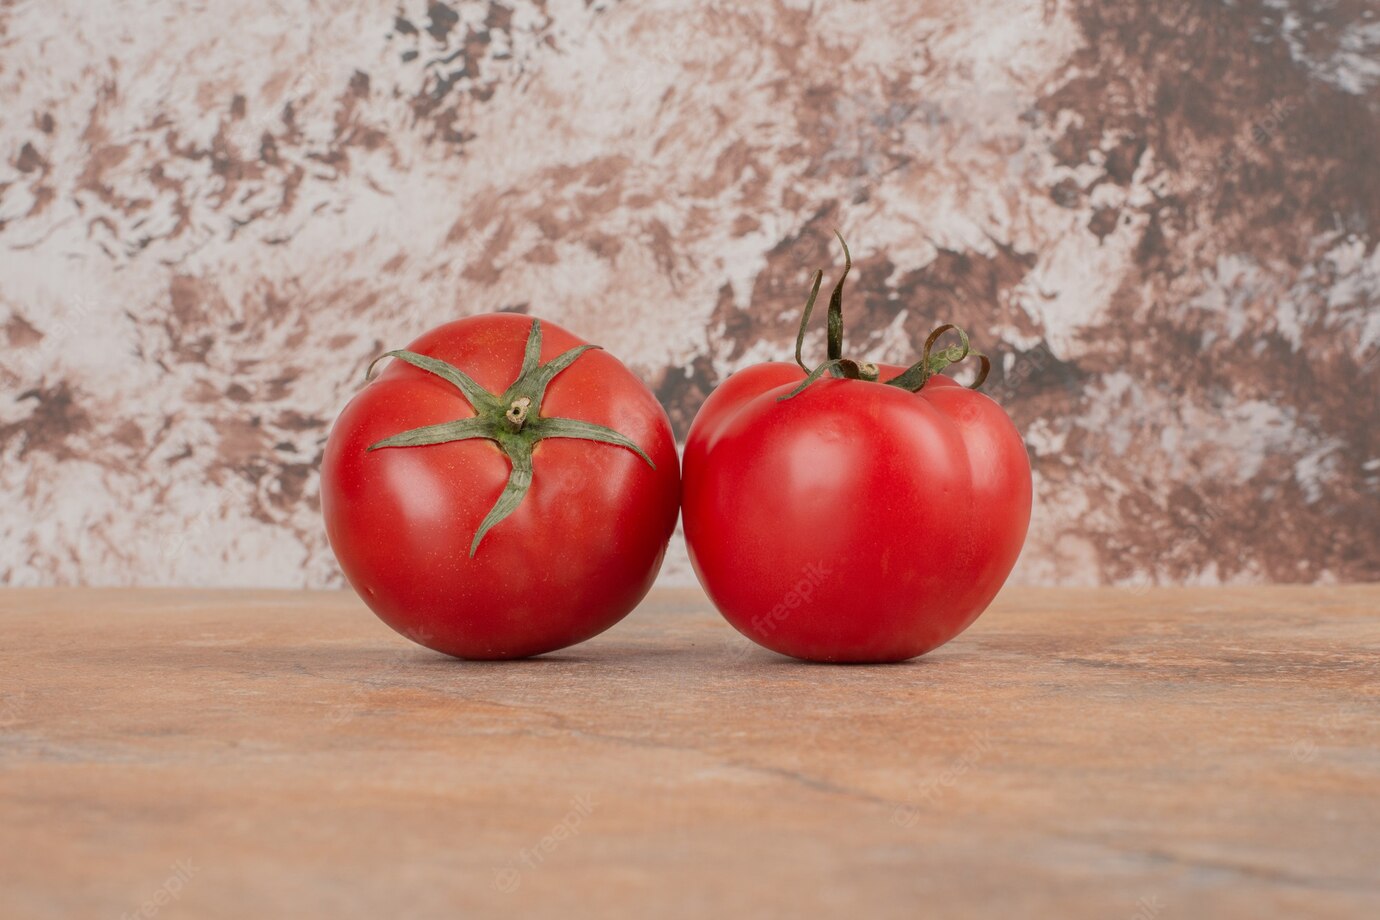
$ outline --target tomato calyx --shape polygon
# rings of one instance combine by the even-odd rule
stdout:
[[[445,361],[406,350],[390,351],[373,360],[365,374],[367,380],[376,364],[385,358],[395,358],[440,377],[458,389],[475,412],[474,416],[415,428],[384,438],[366,448],[367,452],[394,447],[418,447],[476,438],[493,440],[510,460],[511,472],[503,490],[476,531],[468,554],[473,559],[485,535],[519,506],[533,482],[533,448],[545,438],[578,439],[624,447],[634,452],[655,471],[655,462],[633,441],[611,428],[572,418],[541,416],[540,407],[550,382],[585,352],[599,347],[586,344],[571,349],[540,365],[542,336],[540,320],[534,318],[526,341],[523,360],[517,379],[501,394],[493,394],[464,372]]]
[[[845,281],[852,266],[850,251],[839,231],[834,230],[845,254],[845,266],[831,294],[827,316],[827,360],[813,369],[804,364],[802,353],[805,335],[822,283],[823,270],[816,271],[798,330],[795,351],[795,361],[808,376],[790,393],[779,397],[779,401],[790,399],[802,392],[826,373],[838,378],[880,382],[878,365],[871,362],[859,362],[843,357],[842,295]],[[936,374],[969,357],[978,358],[980,365],[977,376],[969,388],[978,390],[990,372],[991,364],[988,356],[971,348],[966,331],[951,323],[945,323],[933,330],[925,341],[921,358],[903,372],[882,383],[917,393]],[[932,347],[949,331],[959,336],[959,343],[934,352]]]

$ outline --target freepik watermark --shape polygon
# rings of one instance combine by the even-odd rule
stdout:
[[[121,915],[121,920],[151,920],[158,915],[160,911],[180,898],[187,883],[202,870],[189,859],[181,859],[170,867],[171,873],[158,888],[132,912],[127,911]]]
[[[1235,139],[1217,159],[1217,169],[1225,171],[1234,169],[1240,165],[1242,160],[1242,149],[1249,143],[1261,148],[1269,144],[1281,133],[1285,121],[1297,110],[1299,104],[1292,100],[1274,100],[1267,105],[1263,116],[1251,123],[1247,139]]]
[[[191,548],[198,546],[224,524],[231,510],[231,503],[225,498],[202,507],[178,529],[163,534],[159,542],[159,554],[165,562],[174,563],[180,560]]]
[[[73,338],[83,331],[92,328],[101,305],[97,301],[78,295],[68,301],[68,308],[55,323],[40,331],[43,338],[28,347],[18,350],[17,362],[26,380],[42,378],[54,359],[68,346]]]
[[[1059,361],[1047,343],[1042,340],[1029,350],[1015,353],[1010,366],[1004,370],[999,379],[987,380],[979,391],[1007,410],[1032,380],[1049,369],[1058,365]],[[959,419],[970,424],[983,413],[983,403],[979,400],[968,400],[959,413]],[[1072,378],[1065,377],[1062,385],[1070,393],[1076,392],[1076,385]],[[976,368],[975,359],[968,359],[959,368],[971,363]]]
[[[1342,731],[1355,722],[1372,714],[1356,703],[1343,703],[1317,721],[1316,727],[1321,735],[1328,736]],[[1297,739],[1291,747],[1290,755],[1293,760],[1302,764],[1311,764],[1318,758],[1320,746],[1313,737]]]
[[[778,603],[765,613],[755,616],[751,622],[753,628],[763,635],[769,635],[794,611],[809,603],[818,589],[834,571],[831,567],[821,562],[813,562],[803,567],[800,577]]]
[[[6,695],[0,701],[0,728],[4,728],[21,721],[20,706],[21,696],[13,695]]]
[[[922,784],[916,797],[918,801],[897,806],[892,813],[892,823],[904,828],[911,828],[918,822],[924,807],[934,805],[953,787],[983,758],[996,746],[989,730],[982,729],[972,737],[959,758],[937,775],[931,776]]]
[[[1130,916],[1130,920],[1153,920],[1163,912],[1165,905],[1156,895],[1141,897],[1136,903],[1134,911]]]
[[[564,817],[547,832],[534,846],[520,849],[516,858],[507,865],[494,870],[493,886],[502,893],[512,893],[521,886],[524,871],[536,871],[566,841],[580,835],[582,823],[593,813],[595,805],[592,797],[587,794],[577,794],[571,801],[571,807]]]
[[[1195,544],[1206,551],[1217,545],[1216,531],[1222,527],[1225,514],[1223,507],[1201,492],[1195,491],[1196,507],[1188,507],[1188,502],[1181,502],[1166,509],[1174,515],[1176,528],[1181,537],[1176,549],[1191,549]],[[1160,583],[1155,572],[1141,569],[1114,584],[1131,595],[1142,596],[1147,594]]]
[[[1057,359],[1045,341],[1041,340],[1032,350],[1018,353],[1010,368],[1004,373],[1000,381],[987,395],[1000,403],[1004,403],[1013,396],[1039,374],[1057,363]]]
[[[751,627],[758,636],[770,636],[782,622],[786,621],[795,611],[808,604],[833,571],[832,567],[818,560],[803,567],[798,578],[780,600],[767,611],[752,618]],[[753,647],[753,642],[743,642],[741,636],[732,633],[729,638],[734,654],[740,658],[749,654]]]

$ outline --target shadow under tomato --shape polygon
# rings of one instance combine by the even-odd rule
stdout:
[[[932,664],[934,660],[925,655],[900,661],[877,662],[859,661],[826,661],[799,659],[762,649],[743,657],[742,661],[775,667],[790,666],[808,668],[845,668],[851,670],[864,670],[870,668],[892,669]]]

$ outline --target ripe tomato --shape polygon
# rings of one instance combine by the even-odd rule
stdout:
[[[499,659],[536,655],[586,640],[618,622],[643,598],[655,579],[675,524],[679,499],[679,467],[669,419],[651,392],[619,361],[554,325],[511,313],[468,318],[436,328],[389,357],[397,358],[345,406],[329,437],[322,462],[322,506],[329,540],[346,577],[368,606],[389,626],[427,647],[462,658]]]
[[[841,277],[830,303],[829,361],[807,376],[803,364],[769,363],[752,366],[729,377],[705,402],[692,424],[685,447],[683,521],[692,564],[709,596],[730,623],[754,641],[772,650],[801,659],[844,662],[900,661],[925,653],[957,635],[983,612],[1009,575],[1023,545],[1031,509],[1031,473],[1020,434],[997,403],[937,372],[970,354],[985,359],[970,350],[963,332],[943,325],[927,340],[921,361],[909,369],[842,360]],[[962,344],[931,353],[938,336],[953,330]],[[817,273],[801,326],[801,340],[820,285]]]

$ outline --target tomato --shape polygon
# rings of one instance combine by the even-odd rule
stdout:
[[[959,634],[986,609],[1008,576],[1022,548],[1030,517],[1032,490],[1028,456],[1018,432],[998,403],[938,372],[971,354],[980,358],[961,331],[946,324],[929,337],[921,360],[910,369],[853,362],[842,358],[842,277],[830,303],[829,360],[807,376],[803,364],[765,363],[740,370],[711,393],[692,423],[685,447],[683,521],[692,565],[712,601],[734,627],[767,649],[806,660],[844,662],[898,662],[930,651]],[[962,343],[931,353],[938,336],[953,331]],[[801,326],[801,339],[820,285],[817,273]]]
[[[414,341],[346,406],[330,433],[322,462],[321,499],[328,537],[348,582],[384,623],[428,648],[466,659],[507,659],[541,654],[588,639],[618,622],[646,595],[661,565],[679,510],[679,465],[668,417],[651,392],[618,360],[557,326],[513,313],[471,317],[436,328]]]

